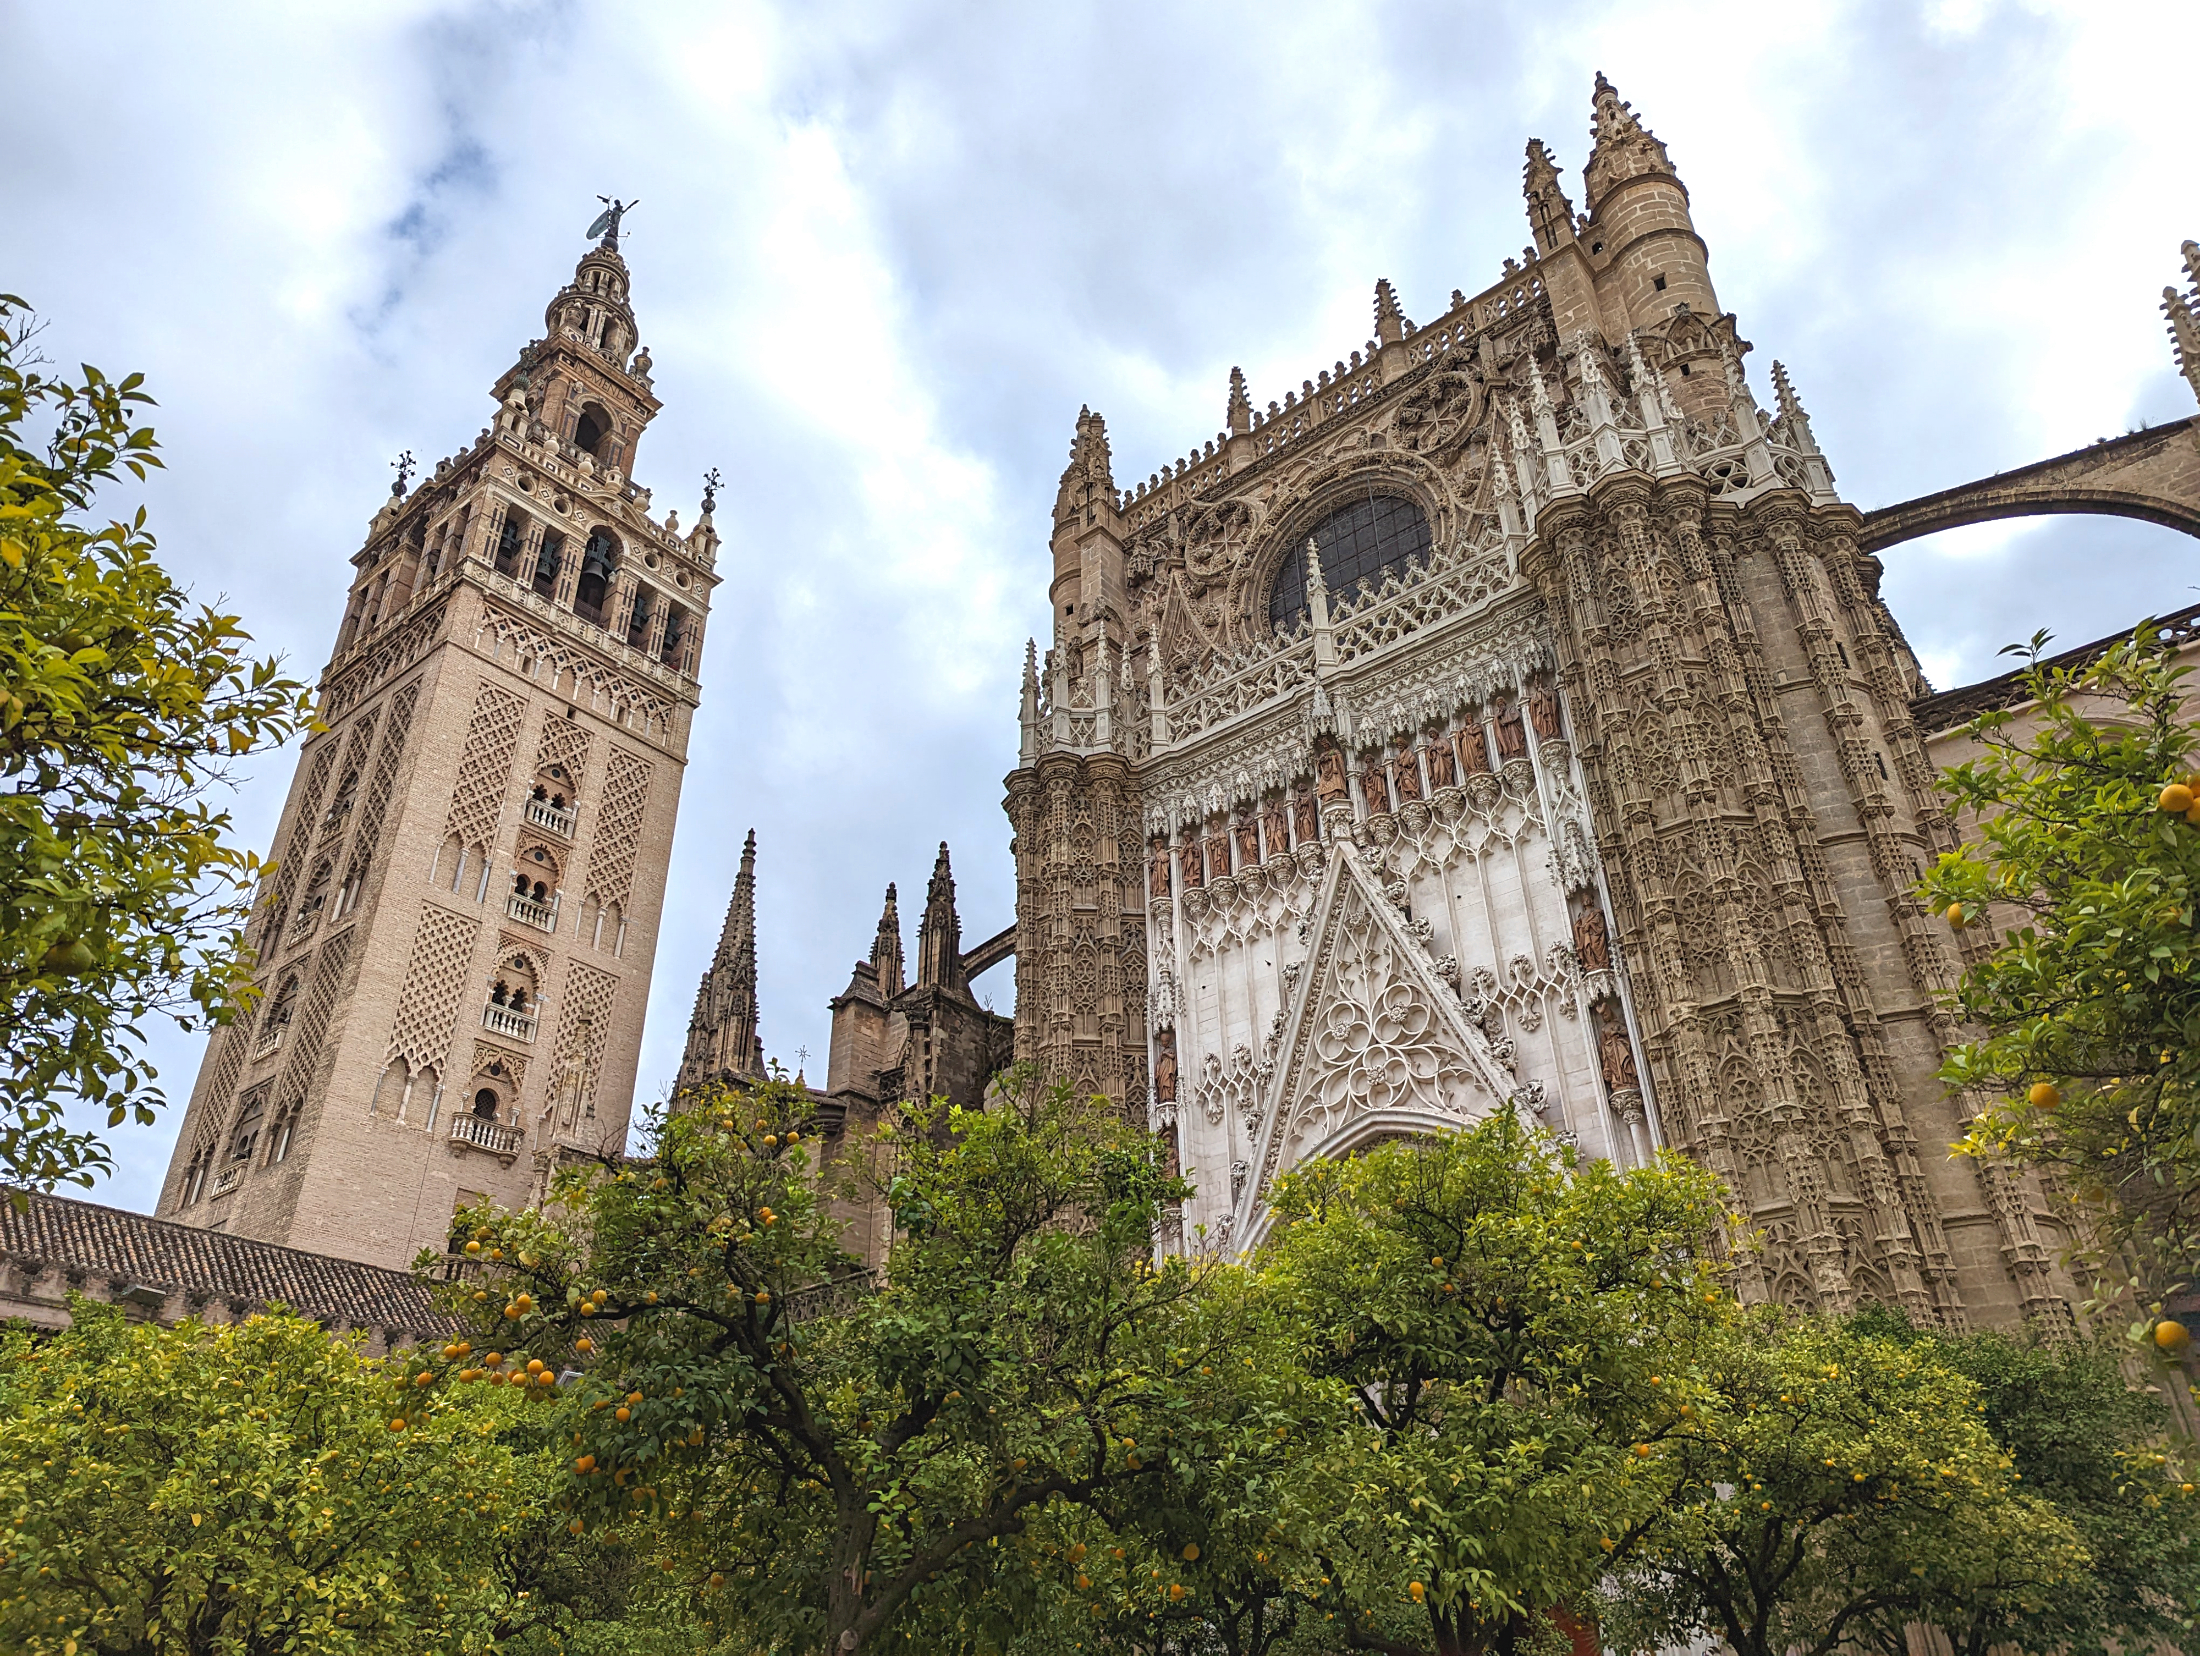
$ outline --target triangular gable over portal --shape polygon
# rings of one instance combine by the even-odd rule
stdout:
[[[1484,1117],[1512,1093],[1517,1084],[1481,1028],[1469,1021],[1456,994],[1438,975],[1428,949],[1389,900],[1356,847],[1335,839],[1311,923],[1309,952],[1289,1001],[1276,1063],[1263,1097],[1254,1142],[1253,1174],[1240,1194],[1231,1229],[1243,1248],[1256,1245],[1265,1229],[1265,1194],[1278,1174],[1311,1157],[1339,1154],[1384,1137],[1458,1129]]]

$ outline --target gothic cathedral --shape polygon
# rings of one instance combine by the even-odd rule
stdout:
[[[650,515],[650,492],[633,482],[636,448],[659,407],[634,320],[615,215],[547,309],[545,332],[495,384],[496,422],[407,496],[405,477],[370,526],[320,693],[321,730],[305,744],[274,841],[275,870],[249,930],[262,997],[251,1014],[216,1034],[201,1068],[157,1210],[161,1217],[393,1267],[447,1241],[453,1209],[485,1195],[515,1207],[531,1200],[560,1152],[623,1149],[718,546],[708,491],[693,528]]]
[[[2059,1224],[2034,1179],[1946,1155],[1963,1108],[1934,1077],[1954,1030],[1938,1000],[1961,970],[1955,942],[1910,893],[1927,862],[1955,842],[1911,708],[1925,687],[1793,387],[1775,363],[1772,410],[1759,408],[1667,150],[1600,76],[1578,215],[1542,142],[1528,144],[1525,191],[1534,244],[1492,284],[1417,327],[1378,282],[1371,340],[1261,410],[1233,371],[1222,432],[1129,491],[1116,487],[1102,419],[1081,413],[1053,515],[1052,648],[1026,657],[1020,765],[1006,781],[1017,871],[1017,1056],[1149,1110],[1195,1185],[1178,1245],[1246,1249],[1263,1237],[1270,1183],[1299,1160],[1471,1121],[1508,1101],[1591,1155],[1631,1165],[1670,1145],[1715,1168],[1765,1239],[1739,1266],[1748,1295],[1836,1309],[1882,1298],[1925,1320],[2006,1319],[2060,1308]]]
[[[977,1104],[1011,1057],[1142,1114],[1195,1185],[1167,1245],[1242,1253],[1263,1240],[1274,1179],[1297,1163],[1518,1108],[1587,1155],[1632,1167],[1671,1147],[1715,1169],[1764,1241],[1736,1263],[1745,1295],[1841,1311],[1874,1298],[1943,1324],[2068,1314],[2061,1219],[2034,1177],[1946,1154],[1972,1107],[1937,1081],[1964,948],[1912,895],[1924,867],[1956,841],[1928,750],[1992,685],[1933,696],[1880,590],[1877,548],[1951,523],[2128,498],[2200,534],[2200,419],[2141,433],[1866,517],[1845,501],[1782,367],[1760,407],[1667,150],[1600,75],[1578,213],[1544,143],[1526,146],[1530,248],[1418,327],[1379,281],[1370,340],[1261,408],[1233,370],[1222,431],[1129,490],[1117,486],[1102,418],[1081,412],[1052,516],[1051,648],[1026,652],[1019,765],[1005,781],[1016,878],[1015,924],[965,951],[942,844],[907,982],[895,890],[834,1011],[826,1085],[811,1092],[828,1149],[912,1097]],[[163,1218],[390,1266],[446,1243],[455,1206],[532,1201],[560,1155],[623,1151],[717,549],[711,488],[686,533],[632,481],[637,443],[658,409],[630,306],[615,207],[534,341],[495,385],[495,425],[374,517],[275,844],[276,865],[249,932],[264,998],[210,1044],[158,1208]],[[679,1086],[759,1078],[754,835],[691,1024]],[[2165,300],[2186,376],[2200,393],[2200,247],[2185,244],[2197,298]],[[1014,1024],[980,1005],[971,978],[1014,955]],[[877,1257],[891,1219],[851,1209],[850,1246]]]

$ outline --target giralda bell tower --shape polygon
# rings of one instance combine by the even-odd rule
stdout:
[[[545,331],[494,384],[495,423],[408,494],[405,475],[371,523],[320,689],[323,729],[305,744],[274,842],[275,868],[248,932],[263,996],[250,1014],[214,1036],[199,1074],[157,1211],[164,1218],[391,1266],[446,1242],[454,1207],[484,1194],[516,1206],[537,1192],[560,1155],[624,1144],[718,544],[708,486],[697,521],[685,531],[633,480],[638,442],[659,409],[632,310],[615,203],[567,285],[548,304]]]

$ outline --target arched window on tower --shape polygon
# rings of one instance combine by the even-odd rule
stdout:
[[[592,532],[587,543],[574,596],[574,612],[594,624],[602,627],[610,584],[618,568],[619,547],[607,531],[599,528]]]
[[[209,1138],[198,1146],[189,1163],[180,1195],[179,1206],[187,1207],[195,1203],[204,1192],[216,1151],[216,1140]]]
[[[537,593],[547,598],[554,597],[562,566],[564,535],[553,531],[545,534],[532,576],[532,586]]]
[[[1332,512],[1314,527],[1311,537],[1319,552],[1323,579],[1333,601],[1363,584],[1376,585],[1387,575],[1426,558],[1431,548],[1431,535],[1426,516],[1415,502],[1402,496],[1369,494]],[[1274,582],[1270,602],[1271,624],[1280,632],[1297,627],[1307,613],[1305,548],[1302,540],[1288,555]]]
[[[599,404],[591,402],[583,406],[575,428],[574,441],[577,446],[592,457],[600,459],[605,440],[611,434],[612,424],[610,417]]]
[[[515,510],[508,510],[498,533],[493,567],[500,573],[514,575],[518,573],[519,564],[529,523],[525,515]]]

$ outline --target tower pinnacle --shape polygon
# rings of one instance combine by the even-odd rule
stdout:
[[[761,1077],[763,1068],[758,1038],[757,970],[754,902],[756,839],[752,828],[747,836],[716,952],[700,984],[675,1092],[680,1092],[724,1077]]]
[[[1644,174],[1660,174],[1677,179],[1664,146],[1645,126],[1600,70],[1596,76],[1593,95],[1592,152],[1583,172],[1588,207],[1593,214],[1617,184]]]
[[[928,889],[919,942],[918,985],[960,990],[964,988],[960,955],[959,922],[955,906],[955,891],[947,842],[941,841]]]
[[[896,885],[889,882],[870,958],[877,970],[880,992],[889,999],[901,992],[905,986],[901,936],[899,926]]]

